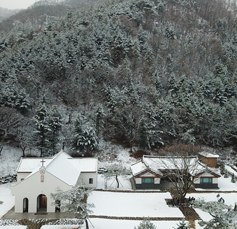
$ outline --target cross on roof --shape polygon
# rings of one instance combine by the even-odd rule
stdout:
[[[42,162],[42,168],[44,166],[44,162],[45,162],[43,158],[42,161],[39,162]]]

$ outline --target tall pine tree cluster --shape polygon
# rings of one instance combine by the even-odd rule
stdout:
[[[85,5],[77,10],[70,10],[65,17],[47,18],[43,24],[36,26],[32,20],[25,22],[18,21],[10,31],[2,32],[0,38],[0,78],[1,82],[0,97],[0,106],[13,108],[26,117],[34,128],[34,141],[42,155],[55,154],[63,140],[74,152],[86,153],[97,148],[100,139],[122,144],[131,148],[150,149],[159,148],[173,143],[200,144],[214,147],[236,145],[237,109],[237,21],[235,17],[237,10],[237,4],[230,1],[226,3],[220,0],[176,0],[114,0],[95,4]],[[42,105],[40,99],[47,90],[47,100]],[[67,1],[67,3],[75,6],[76,1]],[[61,111],[59,112],[52,108],[55,104]]]

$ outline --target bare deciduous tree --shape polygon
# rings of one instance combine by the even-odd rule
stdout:
[[[120,184],[118,177],[121,176],[125,176],[130,175],[130,171],[120,164],[112,164],[106,167],[107,173],[106,171],[103,175],[107,181],[113,177],[115,178],[117,184],[117,188],[119,188],[119,182]]]
[[[24,118],[21,114],[18,113],[16,109],[11,108],[1,107],[0,110],[0,156],[3,149],[3,145],[6,140],[11,137],[15,136],[17,132],[17,129]]]
[[[188,192],[193,185],[194,181],[196,175],[198,170],[198,166],[200,166],[199,162],[197,157],[185,155],[170,155],[166,157],[164,157],[161,161],[163,168],[164,169],[160,171],[165,175],[163,176],[169,179],[178,195],[179,200],[180,200],[182,204],[185,200],[185,197]]]
[[[17,140],[19,143],[19,147],[22,151],[22,156],[25,157],[26,155],[26,150],[30,148],[34,145],[33,142],[33,136],[34,128],[32,124],[29,120],[24,120],[19,126],[17,130]]]

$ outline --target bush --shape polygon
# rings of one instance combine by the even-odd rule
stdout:
[[[152,222],[151,223],[149,219],[145,219],[137,226],[139,227],[134,227],[134,229],[156,229],[156,227]]]

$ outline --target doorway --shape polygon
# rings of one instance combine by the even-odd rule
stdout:
[[[24,198],[23,201],[23,213],[27,213],[28,212],[28,208],[29,204],[28,198]]]
[[[37,212],[47,212],[47,197],[45,195],[41,194],[37,197]]]

